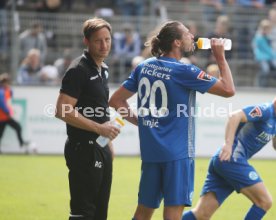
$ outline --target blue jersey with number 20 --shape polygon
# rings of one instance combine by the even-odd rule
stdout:
[[[195,66],[190,64],[184,64],[175,59],[166,57],[150,58],[141,63],[132,72],[130,76],[123,84],[124,88],[132,92],[138,92],[137,98],[137,102],[141,157],[144,162],[160,162],[171,161],[190,157],[194,157],[194,140],[195,136],[194,125],[194,118],[193,116],[195,104],[195,95],[196,91],[204,93],[215,84],[216,79]]]

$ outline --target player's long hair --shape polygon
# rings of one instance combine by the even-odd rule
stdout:
[[[162,54],[170,52],[172,48],[172,44],[174,40],[179,39],[181,39],[182,35],[181,31],[178,27],[183,24],[178,21],[168,21],[162,25],[159,32],[155,35],[153,35],[151,39],[145,43],[145,46],[151,46],[151,51],[152,55],[156,57],[160,57]]]

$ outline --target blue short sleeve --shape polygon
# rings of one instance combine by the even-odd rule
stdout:
[[[179,70],[179,74],[177,76],[176,81],[184,86],[192,90],[199,91],[200,93],[204,93],[208,91],[217,81],[218,80],[214,77],[210,76],[210,75],[194,65],[180,65],[178,69]]]
[[[252,106],[248,106],[243,109],[243,110],[246,115],[248,121],[251,122],[266,120],[272,116],[274,111],[273,109],[273,105],[271,103],[267,103],[265,104]]]
[[[137,75],[139,68],[138,66],[135,70],[133,70],[128,78],[128,79],[125,80],[122,85],[123,87],[132,92],[136,93],[138,89],[138,78],[137,80],[138,76]]]

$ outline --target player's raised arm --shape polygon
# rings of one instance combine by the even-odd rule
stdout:
[[[221,96],[226,97],[230,97],[234,95],[235,93],[235,88],[233,80],[231,71],[227,61],[225,57],[224,48],[222,39],[213,39],[215,38],[211,39],[211,43],[212,51],[215,57],[217,64],[219,68],[221,77],[218,80],[208,91],[210,93]]]

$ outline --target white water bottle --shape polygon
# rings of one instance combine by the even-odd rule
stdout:
[[[198,41],[196,42],[198,50],[199,49],[211,49],[211,40],[207,38],[198,38]],[[231,39],[224,39],[224,49],[227,50],[231,50],[232,46],[232,42]]]
[[[109,143],[110,139],[104,136],[99,136],[96,140],[97,143],[102,147],[104,147]],[[124,121],[121,118],[117,117],[112,121],[112,125],[113,125],[118,128],[119,128],[119,129],[125,125]]]

